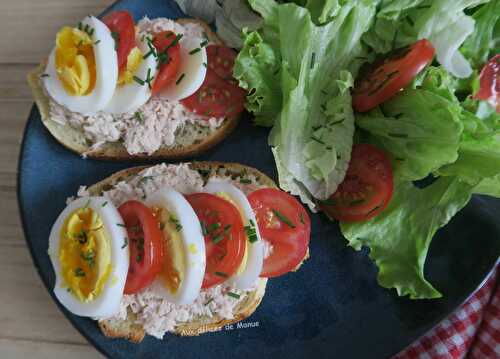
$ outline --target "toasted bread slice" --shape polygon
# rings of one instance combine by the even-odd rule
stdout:
[[[192,336],[199,335],[206,332],[210,332],[219,330],[226,325],[238,322],[250,316],[256,309],[260,303],[264,295],[267,282],[267,279],[261,278],[256,289],[248,294],[246,296],[237,307],[234,313],[234,318],[229,320],[218,316],[210,317],[199,317],[194,321],[180,325],[175,328],[175,334],[183,336]],[[200,172],[206,181],[213,176],[225,177],[236,179],[239,177],[254,178],[257,185],[276,188],[274,181],[264,174],[256,169],[239,164],[233,163],[211,162],[194,162],[190,164],[191,168]],[[136,343],[141,342],[145,335],[145,332],[141,325],[135,322],[134,314],[129,312],[126,320],[109,319],[103,320],[99,320],[98,324],[104,335],[113,338],[123,338]],[[130,180],[147,167],[139,166],[120,171],[101,181],[89,187],[88,190],[91,195],[99,195],[104,191],[111,189],[118,182]]]
[[[50,118],[50,110],[49,99],[43,89],[40,78],[46,66],[46,61],[43,61],[35,70],[28,74],[27,79],[40,113],[42,122],[47,129],[54,137],[61,144],[72,151],[90,158],[109,160],[158,159],[175,159],[195,156],[211,148],[223,140],[237,125],[239,121],[239,116],[230,117],[225,119],[220,127],[213,131],[191,124],[187,124],[172,146],[163,146],[151,155],[145,154],[129,154],[123,144],[116,142],[109,142],[93,150],[82,132],[69,125],[63,125]],[[224,44],[207,24],[200,20],[194,19],[177,19],[178,24],[196,23],[203,27],[208,39],[217,44]]]

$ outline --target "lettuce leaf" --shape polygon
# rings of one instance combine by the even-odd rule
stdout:
[[[472,186],[453,177],[445,177],[439,179],[429,186],[423,189],[419,189],[409,182],[401,182],[396,184],[393,197],[387,208],[380,214],[374,218],[365,222],[355,223],[341,223],[341,231],[348,241],[350,246],[359,251],[364,246],[370,247],[370,257],[376,264],[379,270],[378,277],[379,284],[385,288],[395,288],[400,296],[408,295],[412,299],[427,299],[438,298],[442,296],[424,277],[424,266],[429,246],[432,239],[437,230],[447,224],[453,216],[467,204],[471,196]]]
[[[274,126],[270,136],[270,142],[279,172],[280,186],[284,189],[301,196],[302,200],[312,205],[311,197],[325,199],[331,195],[343,179],[349,162],[354,130],[354,119],[349,88],[353,85],[353,76],[363,60],[355,58],[365,53],[360,41],[363,33],[368,30],[375,12],[375,6],[372,1],[366,0],[336,2],[328,1],[308,1],[318,20],[327,21],[319,27],[315,24],[308,9],[292,3],[282,4],[267,0],[249,0],[250,6],[263,17],[263,25],[259,31],[247,33],[244,46],[235,63],[234,75],[249,92],[246,107],[255,114],[257,125]]]
[[[446,164],[452,163],[457,160],[463,125],[460,119],[461,109],[459,104],[446,98],[452,96],[447,86],[436,87],[425,80],[426,85],[418,89],[406,89],[397,96],[382,105],[377,109],[364,114],[356,114],[356,125],[370,134],[369,141],[381,147],[391,154],[394,160],[394,169],[396,176],[409,181],[423,179]]]
[[[411,44],[419,39],[426,38],[433,44],[436,49],[437,60],[450,72],[457,77],[462,78],[469,77],[472,73],[472,69],[468,61],[459,51],[460,46],[474,30],[475,22],[473,18],[465,14],[464,10],[472,8],[489,0],[390,0],[381,2],[374,27],[363,36],[363,40],[377,53],[386,53],[393,49]]]
[[[493,55],[500,53],[500,0],[492,0],[478,9],[472,16],[476,24],[474,32],[468,38],[462,46],[461,51],[467,59],[471,61],[476,69],[480,69]]]

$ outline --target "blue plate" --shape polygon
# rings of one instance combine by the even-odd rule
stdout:
[[[167,334],[163,341],[147,336],[141,344],[132,344],[124,340],[112,340],[103,336],[94,321],[72,315],[58,304],[62,311],[76,328],[102,353],[110,357],[156,357],[168,353],[170,357],[195,358],[273,358],[284,356],[290,359],[307,357],[366,358],[386,358],[401,350],[449,314],[480,286],[496,263],[500,250],[500,201],[478,196],[443,229],[439,231],[431,246],[425,276],[444,294],[444,298],[432,301],[413,301],[397,297],[395,292],[381,288],[376,281],[376,268],[368,258],[366,251],[357,252],[347,247],[336,224],[330,222],[322,215],[312,215],[312,238],[310,248],[311,257],[299,272],[270,280],[265,297],[255,313],[244,321],[245,325],[226,328],[219,332],[187,338]],[[24,233],[35,265],[45,285],[53,297],[54,274],[47,253],[49,232],[54,221],[65,206],[65,198],[75,194],[80,184],[90,185],[122,169],[139,163],[119,163],[85,160],[63,148],[43,127],[37,107],[33,107],[26,126],[19,162],[18,195]],[[245,118],[231,136],[199,160],[235,161],[255,167],[276,179],[274,161],[267,142],[268,130],[251,126],[251,118]],[[128,9],[137,20],[144,16],[178,18],[184,15],[173,1],[164,0],[126,1],[116,3],[106,11]]]

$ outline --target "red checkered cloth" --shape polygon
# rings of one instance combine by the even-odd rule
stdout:
[[[485,284],[465,303],[446,319],[404,350],[396,355],[391,359],[457,359],[461,358],[474,359],[500,359],[500,270],[498,265],[496,270],[492,272]]]

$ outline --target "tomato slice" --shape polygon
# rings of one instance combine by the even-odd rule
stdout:
[[[230,202],[212,194],[204,193],[196,193],[185,196],[193,208],[199,219],[205,236],[206,256],[206,270],[202,285],[202,288],[207,288],[221,283],[236,272],[242,262],[246,248],[246,237],[241,216],[237,208]]]
[[[260,277],[276,277],[292,271],[299,265],[306,255],[310,239],[310,234],[311,226],[310,219],[305,209],[297,199],[287,193],[277,189],[269,188],[257,190],[249,194],[248,199],[256,215],[257,224],[262,238],[267,241],[272,245],[272,250],[271,255],[264,260],[263,268]]]
[[[130,253],[130,261],[128,273],[124,291],[125,294],[131,294],[136,293],[150,284],[160,272],[162,268],[163,258],[163,235],[160,229],[159,221],[148,207],[138,201],[130,200],[121,205],[118,210],[124,221],[127,230]]]
[[[395,50],[385,57],[377,60],[369,67],[368,71],[362,71],[355,85],[353,93],[353,106],[356,111],[360,112],[364,112],[372,109],[391,98],[408,85],[433,59],[435,50],[430,42],[426,39],[422,39],[410,46]]]
[[[348,222],[353,222],[364,221],[374,217],[384,210],[392,197],[393,189],[393,176],[392,167],[390,161],[384,152],[372,145],[368,144],[358,144],[353,147],[350,164],[345,179],[339,186],[336,192],[327,201],[320,203],[320,208],[329,216],[338,220]]]
[[[105,24],[110,30],[117,44],[116,48],[118,60],[118,66],[120,71],[124,69],[127,63],[127,59],[130,52],[136,45],[135,34],[135,27],[133,18],[129,12],[125,11],[115,11],[106,16],[102,19]]]
[[[237,55],[235,51],[228,47],[220,45],[209,45],[207,48],[207,57],[208,67],[216,73],[220,77],[224,80],[231,81],[236,84],[236,80],[233,77],[233,70],[235,59]]]
[[[230,117],[241,113],[244,109],[244,105],[246,93],[243,89],[224,80],[220,77],[212,70],[208,67],[203,84],[195,93],[180,102],[191,111],[208,117]]]
[[[157,51],[157,54],[160,65],[156,78],[153,84],[152,91],[153,95],[157,94],[166,87],[176,81],[177,75],[181,64],[179,39],[176,34],[171,31],[163,31],[154,34],[152,42]]]
[[[500,113],[500,53],[491,58],[489,61],[483,68],[480,74],[479,80],[480,82],[480,88],[478,92],[474,96],[475,99],[488,101],[492,106],[496,108],[496,111]]]

